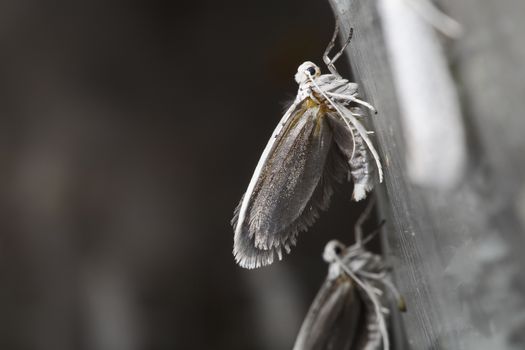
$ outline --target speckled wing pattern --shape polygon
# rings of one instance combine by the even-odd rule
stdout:
[[[270,264],[274,261],[275,255],[281,260],[283,250],[288,253],[296,241],[298,233],[305,230],[315,222],[321,210],[327,210],[333,190],[331,185],[335,182],[342,182],[348,176],[350,169],[349,161],[353,153],[352,134],[339,115],[329,111],[324,106],[307,99],[296,105],[278,133],[263,163],[258,177],[248,198],[243,198],[236,210],[232,223],[235,229],[234,242],[234,256],[239,265],[246,268],[254,268]],[[244,200],[246,200],[242,221],[238,221]]]

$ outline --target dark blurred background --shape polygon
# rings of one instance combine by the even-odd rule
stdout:
[[[280,117],[286,101],[294,97],[297,88],[293,76],[299,63],[309,59],[320,64],[322,53],[335,25],[328,3],[322,0],[254,1],[55,1],[19,0],[0,3],[0,116],[0,349],[290,349],[309,304],[327,272],[320,255],[325,243],[334,236],[350,242],[352,225],[361,207],[350,202],[351,186],[340,186],[329,210],[312,229],[300,236],[299,245],[284,261],[253,272],[239,268],[231,256],[233,233],[229,223],[235,206],[247,186],[261,152]]]

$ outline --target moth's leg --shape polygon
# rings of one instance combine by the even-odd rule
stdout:
[[[326,92],[329,96],[348,101],[354,102],[359,104],[369,109],[375,114],[377,114],[377,110],[371,104],[356,97],[352,95],[347,95],[330,92]]]
[[[327,46],[323,55],[323,60],[324,62],[327,66],[331,73],[337,76],[340,76],[337,71],[331,60],[328,56],[330,52],[333,48],[335,45],[335,41],[337,37],[339,30],[339,25],[337,19],[333,35],[330,41]]]
[[[359,217],[356,222],[354,227],[354,231],[356,236],[356,244],[360,245],[365,243],[369,240],[368,239],[367,237],[367,241],[363,243],[363,225],[366,220],[370,217],[372,209],[374,206],[376,201],[375,197],[374,197],[369,200],[369,201],[365,209]],[[377,232],[372,232],[372,238],[376,233]]]
[[[344,44],[340,50],[331,60],[331,64],[333,65],[344,52],[344,51],[349,44],[353,36],[353,28],[350,28],[350,31],[348,36]]]
[[[368,117],[367,116],[367,115],[364,111],[362,107],[363,106],[353,106],[351,107],[347,107],[350,111],[353,116],[360,119]],[[345,106],[350,103],[351,102],[347,102],[347,104],[345,104]]]
[[[340,23],[336,22],[334,33],[323,55],[323,60],[326,65],[331,73],[339,77],[340,76],[334,64],[337,60],[342,54],[347,46],[350,42],[353,35],[353,28],[350,29],[350,32],[348,37],[344,44],[338,53],[335,54],[333,58],[329,58],[329,54],[335,45],[335,41],[339,32],[339,24]]]
[[[387,288],[388,288],[390,292],[394,297],[396,299],[398,308],[401,312],[405,312],[407,308],[406,306],[406,302],[404,298],[400,293],[394,284],[387,278],[386,278],[381,281]]]
[[[352,176],[354,180],[354,194],[356,194],[356,184],[360,183],[361,194],[364,195],[372,189],[373,183],[370,178],[371,170],[369,167],[369,158],[366,151],[362,152],[361,148],[366,147],[375,161],[379,175],[379,182],[383,182],[383,174],[382,167],[379,155],[373,144],[368,136],[367,131],[363,125],[352,114],[347,108],[339,108],[340,115],[348,125],[352,125],[357,131],[356,136],[359,135],[361,141],[358,141],[358,137],[354,137],[354,143],[359,151],[360,154],[358,158],[355,162],[355,167],[352,163],[350,164]],[[348,162],[354,162],[353,156]],[[364,196],[359,198],[363,200]],[[353,198],[358,201],[357,197]],[[361,191],[366,189],[366,192]]]
[[[323,59],[324,63],[328,66],[331,62],[329,61],[331,61],[328,56],[330,51],[332,50],[335,45],[335,41],[337,37],[339,30],[339,25],[337,21],[336,22],[336,23],[333,35],[325,50],[323,54]]]
[[[359,275],[365,277],[365,278],[374,280],[379,281],[383,281],[386,277],[386,273],[382,272],[383,273],[375,273],[361,270],[357,272],[358,274]]]
[[[406,311],[406,303],[403,297],[400,293],[396,287],[389,279],[386,272],[376,273],[369,272],[361,270],[356,272],[356,274],[364,278],[376,281],[384,285],[395,299],[397,301],[398,307],[400,311]]]

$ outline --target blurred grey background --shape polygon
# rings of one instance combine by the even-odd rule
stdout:
[[[348,243],[353,223],[361,207],[350,202],[351,185],[341,186],[329,210],[309,232],[301,235],[298,247],[283,262],[251,272],[236,266],[231,253],[233,233],[229,223],[235,206],[245,190],[262,149],[281,116],[284,104],[295,95],[294,74],[299,63],[309,59],[320,64],[322,53],[335,25],[328,3],[319,0],[259,1],[55,1],[19,0],[0,3],[0,216],[0,347],[4,349],[266,349],[289,349],[309,304],[327,271],[320,254],[326,241],[337,236]]]

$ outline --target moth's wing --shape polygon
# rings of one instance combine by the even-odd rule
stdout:
[[[362,305],[362,321],[357,335],[355,341],[356,345],[356,349],[377,350],[382,350],[385,346],[383,335],[380,329],[379,321],[376,309],[366,293],[361,290],[357,293],[361,295]],[[387,315],[383,315],[385,322],[387,321]],[[389,338],[389,333],[385,335]]]
[[[253,203],[249,224],[250,233],[255,236],[255,246],[261,249],[268,250],[275,246],[285,245],[295,234],[299,230],[304,230],[313,223],[314,217],[308,212],[314,210],[313,206],[307,207],[317,187],[321,182],[327,158],[333,144],[331,131],[317,107],[311,107],[291,121],[286,136],[282,138],[269,160],[254,194]],[[324,209],[327,203],[322,201],[316,204]]]
[[[381,163],[379,155],[372,142],[368,136],[368,133],[366,129],[352,113],[351,110],[347,109],[344,105],[339,102],[333,101],[343,113],[342,117],[344,117],[356,130],[363,140],[375,161],[378,172],[379,182],[383,182],[383,172]]]
[[[238,208],[232,222],[235,228],[234,247],[234,254],[237,261],[242,267],[253,268],[271,264],[276,253],[281,260],[283,247],[286,252],[290,252],[290,246],[295,244],[298,232],[306,230],[317,219],[319,211],[327,208],[333,191],[331,185],[334,179],[338,180],[341,176],[334,163],[340,163],[341,154],[333,154],[334,145],[331,129],[324,118],[325,114],[316,106],[308,106],[306,101],[294,110],[280,131],[275,137],[275,141],[258,173],[252,191],[247,191]]]
[[[327,113],[327,121],[332,129],[334,140],[337,146],[343,154],[348,162],[349,162],[353,155],[354,142],[353,141],[354,136],[346,124],[338,114],[334,112],[329,112],[331,113]]]
[[[334,140],[340,150],[344,155],[351,169],[350,173],[354,184],[353,199],[357,201],[364,199],[367,193],[372,190],[374,184],[372,175],[374,171],[370,157],[365,143],[359,132],[355,129],[351,132],[341,116],[333,112],[327,114],[327,119],[333,131],[334,136]]]
[[[294,346],[293,350],[345,350],[350,349],[355,342],[359,325],[362,307],[362,303],[351,279],[346,276],[341,276],[336,279],[327,278],[314,300],[301,327]]]

